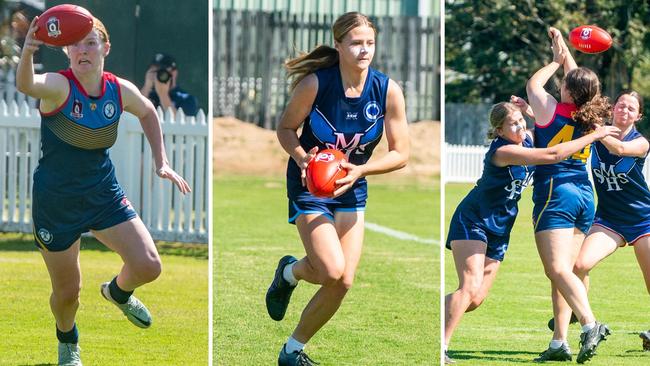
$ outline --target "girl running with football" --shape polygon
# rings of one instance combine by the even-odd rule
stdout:
[[[524,188],[529,182],[536,165],[543,164],[553,164],[563,160],[595,141],[617,132],[616,128],[602,127],[580,138],[546,148],[534,148],[532,138],[526,131],[526,123],[522,113],[532,116],[530,108],[524,100],[513,96],[510,103],[503,102],[493,106],[489,115],[490,127],[489,138],[493,139],[484,159],[484,170],[476,185],[457,207],[450,223],[446,245],[452,252],[459,281],[458,289],[445,296],[445,332],[444,347],[446,363],[453,363],[447,352],[450,340],[464,313],[478,308],[486,297],[493,283],[509,244],[509,236],[518,212],[517,204]]]
[[[610,332],[607,326],[597,321],[591,309],[584,284],[572,271],[581,245],[592,224],[595,209],[593,193],[586,169],[586,160],[589,155],[589,145],[585,149],[558,163],[538,167],[535,172],[533,198],[534,203],[533,220],[537,248],[547,276],[551,280],[554,317],[560,326],[556,327],[550,346],[534,361],[567,360],[572,359],[564,324],[568,324],[570,317],[559,316],[560,311],[567,303],[577,316],[582,326],[581,347],[577,357],[579,364],[589,360],[594,354],[597,346]],[[550,27],[549,34],[552,41],[553,60],[535,73],[527,82],[528,99],[536,119],[535,147],[550,147],[562,142],[577,139],[604,122],[610,116],[611,108],[606,98],[600,95],[600,83],[595,73],[587,68],[579,68],[571,56],[559,30]],[[543,87],[561,66],[565,74],[561,84],[561,98],[559,102]]]
[[[56,322],[59,365],[81,365],[78,343],[79,336],[75,318],[79,303],[81,280],[79,258],[81,234],[90,230],[97,239],[120,255],[124,263],[119,274],[110,281],[101,285],[101,295],[121,310],[132,323],[141,328],[148,328],[153,323],[149,311],[132,293],[137,288],[156,279],[161,272],[161,261],[151,236],[127,199],[115,176],[115,169],[107,153],[117,137],[117,127],[122,111],[127,111],[138,117],[153,152],[157,176],[171,180],[183,194],[191,192],[187,182],[170,167],[165,152],[158,115],[149,100],[130,82],[104,71],[104,60],[110,50],[109,36],[103,24],[95,17],[92,31],[82,40],[63,49],[69,60],[69,69],[54,73],[34,74],[33,56],[43,42],[35,38],[37,16],[31,23],[17,70],[16,85],[21,92],[40,99],[42,157],[34,173],[32,208],[34,238],[49,272],[52,286],[50,306]]]
[[[304,309],[298,325],[281,349],[278,360],[278,365],[312,365],[313,361],[304,352],[303,347],[334,315],[352,284],[361,253],[364,233],[364,212],[367,196],[367,185],[365,176],[389,172],[406,166],[409,153],[409,141],[404,99],[400,87],[385,75],[370,67],[375,51],[376,28],[367,16],[352,11],[341,16],[333,24],[334,47],[320,46],[308,53],[287,61],[286,65],[289,76],[294,76],[293,94],[282,116],[277,132],[280,143],[290,156],[287,169],[287,191],[289,211],[289,222],[296,225],[307,255],[299,260],[288,254],[280,260],[271,285],[266,293],[266,304],[269,315],[275,320],[283,319],[292,293],[300,279],[318,285],[319,289]],[[338,188],[331,199],[313,197],[305,187],[305,169],[318,150],[328,148],[342,150],[350,161],[342,165],[347,171],[347,176],[337,181]],[[368,160],[385,130],[388,142],[388,153],[378,159]],[[298,137],[300,125],[303,131]]]

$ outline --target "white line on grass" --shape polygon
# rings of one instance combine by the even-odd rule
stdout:
[[[370,222],[365,222],[365,228],[369,230],[390,236],[401,240],[414,241],[419,243],[430,244],[434,244],[438,245],[440,241],[433,239],[421,238],[415,235],[400,231],[396,230]]]

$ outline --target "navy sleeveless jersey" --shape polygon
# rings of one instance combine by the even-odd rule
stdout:
[[[516,218],[518,211],[517,203],[521,197],[522,191],[529,183],[536,166],[522,166],[514,165],[503,167],[496,166],[492,161],[492,157],[498,148],[513,143],[498,136],[492,142],[484,159],[484,169],[481,177],[477,182],[475,186],[460,204],[457,210],[461,212],[463,216],[474,222],[482,225],[484,229],[496,235],[504,235],[509,234]],[[523,143],[524,148],[533,148],[533,140],[527,135]]]
[[[299,140],[301,145],[306,152],[316,146],[320,149],[338,149],[345,153],[350,163],[358,165],[366,163],[369,159],[373,150],[382,137],[389,77],[370,67],[360,97],[352,98],[346,97],[344,91],[338,64],[331,67],[315,71],[318,81],[318,91],[310,112],[303,124],[303,128]],[[293,189],[301,190],[300,168],[290,157],[287,169],[287,180],[298,184]],[[345,194],[351,193],[355,188],[366,184],[365,177],[357,181],[352,189]]]
[[[545,126],[535,125],[534,135],[535,137],[535,147],[540,148],[552,147],[563,142],[574,140],[583,136],[584,132],[572,118],[572,114],[577,110],[575,104],[558,103],[553,117],[550,123]],[[563,161],[557,163],[537,166],[534,177],[535,179],[535,184],[544,182],[551,177],[562,178],[575,176],[587,179],[586,162],[589,155],[590,145],[587,145],[584,149],[574,154],[569,158]]]
[[[122,103],[118,79],[112,74],[105,71],[102,77],[102,91],[99,97],[89,96],[70,69],[59,72],[68,79],[70,90],[67,100],[57,109],[49,113],[41,113],[41,142],[42,156],[34,173],[34,189],[43,192],[49,192],[61,195],[77,195],[95,192],[110,186],[115,183],[114,167],[109,158],[108,150],[114,143],[117,137],[117,130],[120,116],[122,112]]]
[[[591,167],[594,184],[598,196],[598,200],[596,216],[602,218],[615,224],[630,225],[638,224],[643,218],[650,218],[650,193],[643,174],[643,166],[646,158],[634,157],[623,157],[610,153],[606,147],[598,140],[594,145],[591,160]],[[621,141],[631,141],[638,138],[645,138],[634,128]]]

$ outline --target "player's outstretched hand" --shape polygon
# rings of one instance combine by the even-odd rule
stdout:
[[[553,60],[561,65],[563,64],[566,58],[566,54],[567,50],[566,46],[564,45],[564,41],[561,32],[556,28],[550,27],[548,31],[549,36],[552,40]]]
[[[315,157],[318,151],[318,147],[314,146],[303,158],[298,164],[301,170],[301,179],[303,187],[307,186],[306,185],[306,171],[307,167],[309,164]]]
[[[337,187],[333,192],[333,196],[336,197],[348,191],[353,185],[363,174],[363,167],[360,165],[355,165],[350,163],[346,161],[341,161],[341,167],[346,170],[347,170],[347,174],[344,178],[338,179],[335,183]]]
[[[621,131],[619,128],[612,126],[602,125],[604,126],[597,126],[593,132],[594,133],[594,137],[596,140],[600,140],[606,137],[611,136],[615,136],[619,135]]]
[[[165,179],[169,179],[171,181],[177,186],[181,193],[186,194],[191,192],[191,188],[184,178],[174,171],[170,166],[166,164],[157,170],[156,169],[156,174],[161,178]]]

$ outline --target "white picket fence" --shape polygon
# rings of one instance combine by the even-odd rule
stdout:
[[[119,126],[117,143],[110,149],[110,156],[116,168],[116,174],[130,201],[156,240],[208,243],[208,227],[210,218],[208,197],[210,173],[209,151],[210,147],[208,129],[205,112],[201,111],[194,117],[187,117],[179,110],[174,118],[169,110],[164,113],[159,108],[158,112],[164,136],[167,155],[171,166],[188,181],[192,189],[191,193],[185,196],[179,193],[169,180],[160,179],[156,176],[151,150],[137,118],[127,112],[122,115]],[[20,103],[0,101],[0,150],[4,158],[0,159],[0,231],[32,233],[31,203],[32,173],[37,165],[40,152],[40,116],[37,110],[32,108],[25,102]]]
[[[481,177],[483,170],[483,161],[485,154],[488,150],[488,146],[466,145],[445,144],[445,170],[443,174],[444,183],[475,183]],[[646,160],[644,166],[643,171],[646,182],[650,182],[650,155]],[[588,168],[590,179],[591,180],[591,172]],[[587,160],[589,168],[590,159]]]
[[[449,182],[454,183],[463,183],[476,182],[481,176],[483,169],[483,161],[485,154],[488,150],[487,146],[465,145],[445,144],[445,170],[442,175],[445,183]]]

